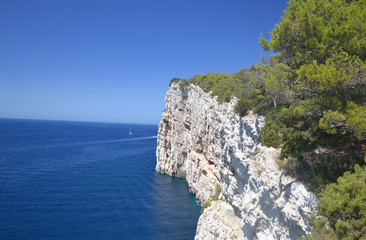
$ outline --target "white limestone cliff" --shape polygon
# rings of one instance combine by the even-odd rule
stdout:
[[[195,239],[293,239],[311,232],[306,218],[315,208],[317,200],[313,194],[307,191],[301,183],[286,175],[276,164],[280,150],[263,146],[259,141],[258,137],[260,128],[264,125],[264,117],[258,115],[250,114],[244,117],[240,117],[233,111],[237,100],[233,99],[230,103],[219,104],[216,98],[194,85],[182,88],[177,83],[173,83],[166,94],[166,109],[163,113],[159,128],[156,153],[157,157],[156,171],[173,176],[186,179],[191,192],[195,194],[198,201],[202,204],[209,199],[211,195],[215,193],[215,185],[220,184],[222,190],[217,201],[212,201],[211,206],[205,209],[199,219]]]

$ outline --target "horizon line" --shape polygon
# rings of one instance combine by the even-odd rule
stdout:
[[[9,117],[0,117],[0,120],[21,120],[40,121],[55,121],[62,122],[74,122],[93,123],[103,123],[118,124],[122,124],[141,125],[159,125],[159,123],[133,123],[123,122],[105,121],[86,120],[74,120],[56,119],[49,119],[31,118],[27,118]]]

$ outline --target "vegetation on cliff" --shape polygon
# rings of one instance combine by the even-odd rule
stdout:
[[[205,209],[211,206],[212,201],[217,201],[222,190],[220,184],[216,184],[215,189],[215,193],[211,195],[210,196],[208,200],[204,203],[201,209],[201,213],[203,213]]]
[[[352,170],[356,164],[362,165],[366,149],[366,23],[366,1],[324,0],[290,0],[283,16],[271,33],[271,38],[268,42],[261,35],[260,39],[263,49],[277,53],[268,59],[262,57],[257,64],[234,73],[215,73],[199,74],[187,79],[173,79],[172,82],[178,82],[183,87],[192,83],[198,85],[204,90],[218,96],[219,101],[230,101],[233,95],[239,99],[235,111],[242,116],[250,110],[267,116],[266,124],[261,131],[260,138],[265,145],[282,148],[281,158],[282,164],[288,173],[307,183],[310,190],[318,192],[327,184],[333,182],[346,171]]]
[[[317,218],[316,234],[322,233],[319,229],[321,224],[331,239],[337,238],[358,239],[365,237],[365,169],[357,166],[365,165],[366,137],[366,0],[290,0],[284,14],[271,32],[271,39],[267,40],[260,36],[259,41],[264,49],[274,54],[268,59],[261,57],[257,64],[234,73],[215,73],[199,74],[187,79],[171,79],[183,87],[192,83],[198,85],[205,91],[217,96],[220,102],[230,101],[233,95],[239,99],[234,111],[243,116],[250,110],[266,115],[266,123],[260,133],[261,140],[266,146],[282,147],[280,164],[288,173],[305,182],[310,190],[320,194],[319,212],[325,217]],[[358,197],[359,192],[364,196]],[[346,172],[345,177],[340,178]],[[338,180],[338,184],[333,184]]]
[[[329,239],[366,239],[366,208],[365,204],[366,200],[366,167],[362,168],[358,165],[356,165],[353,173],[347,172],[334,183],[327,185],[325,189],[320,194],[320,201],[317,208],[321,216],[311,215],[310,219],[309,219],[313,229],[312,235],[300,238],[304,240]]]

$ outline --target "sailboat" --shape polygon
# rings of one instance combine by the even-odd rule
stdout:
[[[133,134],[130,128],[129,136],[130,135],[132,135]]]

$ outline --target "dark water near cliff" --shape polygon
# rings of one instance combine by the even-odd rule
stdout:
[[[154,172],[157,125],[142,125],[95,123],[48,121],[0,119],[0,239],[193,239],[200,210],[193,197],[189,192],[185,181],[158,174]],[[134,134],[129,135],[130,128]]]

